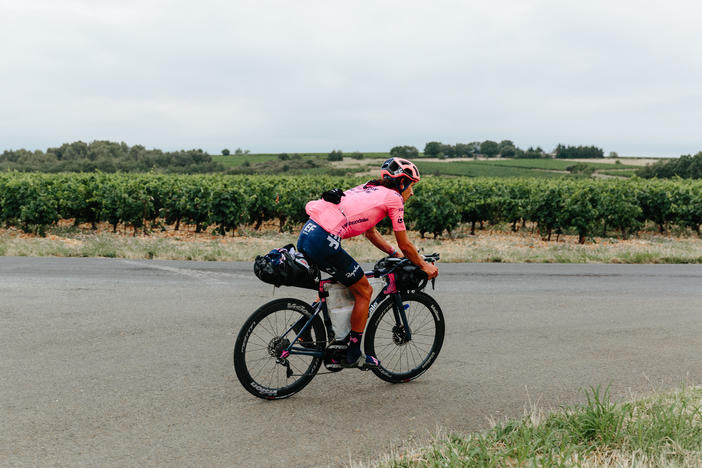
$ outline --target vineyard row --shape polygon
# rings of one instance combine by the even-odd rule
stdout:
[[[195,225],[198,232],[210,228],[223,235],[243,224],[250,224],[258,228],[265,221],[278,221],[282,229],[306,221],[305,204],[325,190],[336,187],[346,189],[365,181],[357,178],[199,175],[115,174],[32,174],[8,172],[0,174],[0,224],[19,227],[25,231],[43,234],[47,227],[62,219],[74,219],[76,223],[109,222],[116,230],[118,225],[132,226],[135,231],[148,223],[160,222],[178,228],[184,223]],[[594,235],[619,235],[625,239],[648,222],[655,223],[662,232],[674,225],[699,232],[702,221],[702,182],[685,180],[572,180],[435,178],[427,177],[415,186],[415,195],[406,206],[406,218],[411,228],[424,234],[450,233],[460,225],[468,223],[474,231],[477,224],[507,222],[516,230],[524,222],[534,223],[545,238],[550,238],[552,233],[577,233],[581,242]]]

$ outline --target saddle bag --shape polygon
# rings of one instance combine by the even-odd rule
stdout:
[[[309,289],[318,289],[319,269],[314,265],[310,264],[301,252],[298,252],[292,244],[285,245],[287,246],[272,250],[268,254],[261,256],[257,256],[254,262],[254,273],[261,280],[276,287],[285,286],[291,286]]]

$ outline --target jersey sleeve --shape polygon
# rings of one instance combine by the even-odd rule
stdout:
[[[404,220],[404,203],[401,195],[396,192],[392,191],[387,200],[388,212],[388,216],[392,222],[393,231],[406,231],[406,226]]]

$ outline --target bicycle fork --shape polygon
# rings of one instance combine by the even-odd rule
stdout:
[[[411,332],[407,317],[405,310],[409,308],[409,304],[405,305],[403,304],[402,299],[400,293],[394,293],[393,296],[393,312],[397,328],[399,329],[401,325],[404,330],[404,341],[411,341]]]

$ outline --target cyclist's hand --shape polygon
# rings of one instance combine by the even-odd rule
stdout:
[[[429,280],[437,277],[438,275],[438,268],[434,265],[430,263],[425,263],[421,268],[427,275]]]

